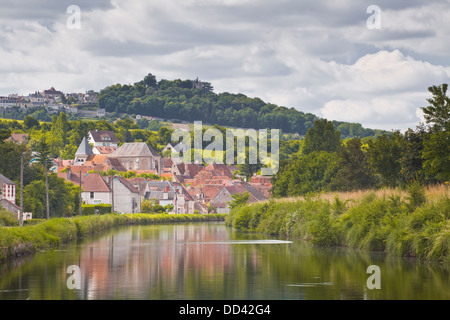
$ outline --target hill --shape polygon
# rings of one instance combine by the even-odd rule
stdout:
[[[259,129],[280,129],[284,133],[293,133],[303,136],[318,118],[315,114],[301,112],[295,109],[264,102],[259,98],[250,98],[243,94],[235,94],[227,92],[216,94],[211,83],[194,80],[164,80],[157,81],[155,75],[149,74],[143,80],[130,85],[115,84],[101,90],[98,99],[98,108],[104,108],[107,112],[119,114],[123,113],[157,117],[168,119],[182,119],[186,121],[202,121],[206,123],[224,126]],[[341,131],[342,138],[375,136],[386,132],[385,131],[363,128],[361,124],[334,121],[334,125]]]

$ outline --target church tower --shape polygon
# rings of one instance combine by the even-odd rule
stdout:
[[[74,163],[75,165],[80,164],[80,165],[84,163],[91,154],[93,154],[93,152],[85,136],[83,139],[76,153],[75,154],[75,158]]]

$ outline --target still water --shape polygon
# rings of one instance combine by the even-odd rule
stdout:
[[[120,227],[99,236],[91,237],[51,250],[44,251],[0,266],[0,299],[30,299],[34,300],[55,299],[132,299],[173,300],[182,299],[197,300],[220,299],[229,300],[280,299],[325,300],[352,299],[450,299],[449,265],[424,263],[342,248],[317,248],[303,241],[276,238],[229,229],[222,223],[208,223]],[[367,281],[371,274],[366,273],[370,265],[379,266],[381,289],[368,289]],[[73,274],[66,271],[69,266],[79,266],[79,289],[69,289],[75,284]]]

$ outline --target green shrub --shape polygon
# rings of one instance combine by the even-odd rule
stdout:
[[[82,207],[82,216],[98,214],[102,215],[111,213],[112,207],[110,204],[105,204],[89,205],[83,204]]]
[[[24,226],[31,225],[36,225],[44,222],[48,220],[44,219],[28,219],[30,220],[25,220],[24,222]]]
[[[16,216],[12,213],[1,207],[0,208],[0,226],[18,226],[19,224],[19,222]]]

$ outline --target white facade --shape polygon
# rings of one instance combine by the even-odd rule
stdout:
[[[15,185],[8,184],[4,184],[3,187],[2,194],[2,198],[3,198],[13,203],[15,203],[16,194],[16,190]]]
[[[82,201],[86,204],[92,205],[103,204],[111,204],[111,200],[112,196],[110,192],[82,192]]]
[[[133,192],[118,179],[114,179],[113,192],[114,202],[114,206],[113,210],[116,212],[127,213],[138,213],[141,211],[140,204],[140,196],[138,192]]]

